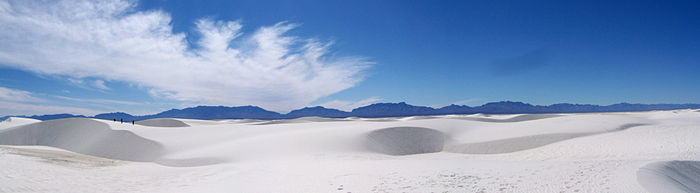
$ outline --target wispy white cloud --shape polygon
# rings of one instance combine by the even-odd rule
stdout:
[[[353,109],[360,107],[365,106],[381,101],[381,99],[377,97],[372,97],[358,101],[353,101],[335,100],[329,101],[318,105],[328,108],[332,108],[346,111],[350,111]]]
[[[317,99],[351,87],[361,80],[361,72],[371,64],[361,57],[328,57],[330,43],[286,35],[288,31],[294,29],[297,25],[284,22],[260,28],[249,34],[244,34],[240,31],[243,26],[237,21],[216,21],[209,19],[197,20],[195,31],[201,34],[196,50],[188,47],[185,33],[173,33],[170,15],[162,11],[136,11],[134,2],[117,0],[77,1],[14,1],[0,0],[0,47],[0,63],[41,74],[66,76],[69,80],[98,79],[90,84],[97,88],[107,88],[102,80],[121,81],[145,88],[155,97],[161,97],[190,103],[220,105],[259,105],[272,110],[287,110],[305,106]]]
[[[67,81],[75,85],[81,86],[85,83],[84,82],[82,79],[72,78],[68,78],[65,80],[69,80]]]
[[[0,87],[0,101],[5,101],[26,102],[40,102],[44,100],[33,96],[32,96],[31,92],[20,90],[12,89],[4,87]]]
[[[59,99],[60,99],[78,102],[92,103],[101,104],[108,104],[127,105],[142,105],[145,104],[140,102],[126,101],[120,100],[100,99],[95,99],[81,98],[77,98],[62,96],[52,96]]]
[[[110,90],[110,88],[106,86],[104,81],[97,79],[99,80],[94,80],[91,85],[99,89],[106,90]]]
[[[103,92],[107,90],[112,90],[107,86],[105,85],[105,81],[100,79],[91,80],[87,79],[80,78],[66,77],[58,76],[54,76],[51,78],[56,79],[64,79],[73,86],[75,86],[84,89],[94,90]]]

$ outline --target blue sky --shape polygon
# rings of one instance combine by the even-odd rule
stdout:
[[[306,106],[321,105],[345,110],[377,102],[405,102],[416,105],[441,106],[452,104],[480,105],[487,102],[509,100],[538,104],[568,103],[609,104],[622,102],[639,103],[700,103],[700,4],[696,1],[527,1],[189,1],[154,0],[144,1],[67,1],[45,2],[0,0],[0,26],[7,26],[0,29],[0,115],[21,114],[69,113],[90,114],[119,111],[137,114],[144,114],[197,105],[255,105],[280,112]]]

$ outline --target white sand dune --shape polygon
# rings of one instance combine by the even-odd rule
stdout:
[[[506,118],[493,118],[473,117],[469,117],[465,116],[461,117],[452,117],[450,118],[468,120],[487,122],[493,122],[502,123],[515,122],[528,121],[542,119],[551,118],[560,116],[561,115],[551,114],[522,114],[524,115],[519,115]],[[492,116],[487,116],[490,117]]]
[[[508,153],[531,149],[562,141],[578,137],[589,135],[588,133],[556,133],[552,134],[547,134],[528,136],[505,139],[483,142],[452,145],[445,149],[450,152],[470,154],[493,154]]]
[[[28,118],[12,117],[10,117],[0,122],[0,130],[1,130],[17,126],[29,124],[34,123],[41,122],[40,120]]]
[[[137,135],[132,132],[123,130],[112,130],[109,125],[95,120],[83,118],[70,118],[45,121],[16,127],[6,130],[0,132],[0,142],[4,145],[36,145],[56,147],[79,153],[107,158],[134,161],[154,161],[164,153],[164,149],[162,145],[157,142],[142,137]]]
[[[345,121],[349,121],[345,119],[344,119],[322,118],[324,117],[304,117],[300,118],[292,119],[272,120],[266,121],[258,123],[255,124],[260,125],[265,125],[280,124],[299,123],[320,122],[332,122]]]
[[[12,154],[42,159],[44,161],[55,164],[82,164],[99,167],[108,166],[112,166],[122,164],[124,164],[124,162],[117,160],[109,159],[76,153],[56,148],[44,146],[34,146],[30,148],[17,147],[7,146],[0,146],[0,149],[7,153]]]
[[[397,118],[396,120],[406,121],[409,120],[417,120],[432,119],[441,118],[441,116],[408,116],[410,117],[405,117]]]
[[[189,127],[190,125],[180,120],[169,118],[157,118],[153,119],[149,119],[135,122],[137,124],[146,126],[157,127]]]
[[[391,122],[396,121],[402,119],[402,117],[389,117],[387,118],[357,118],[357,120],[367,121],[372,122]]]
[[[652,192],[680,193],[687,192],[700,192],[700,161],[664,161],[662,162],[657,162],[649,164],[639,169],[637,173],[639,183]]]
[[[9,148],[0,148],[0,161],[5,167],[0,167],[0,192],[283,192],[634,192],[686,190],[697,191],[692,180],[679,183],[660,183],[671,180],[696,179],[688,166],[669,164],[668,160],[686,160],[692,165],[700,160],[700,113],[691,110],[623,113],[606,113],[538,115],[457,115],[422,117],[321,119],[311,118],[266,121],[252,120],[204,120],[172,119],[158,120],[152,124],[122,124],[111,121],[79,118],[38,122],[30,121],[0,131],[0,145],[14,145]],[[66,153],[56,153],[57,149],[36,151],[31,149],[46,146],[70,151]],[[92,156],[114,161],[120,164],[92,164],[111,162],[103,160],[95,161]],[[71,156],[71,151],[91,156]],[[190,126],[164,128],[173,124]],[[664,163],[663,167],[648,163]],[[655,171],[648,175],[641,171]]]

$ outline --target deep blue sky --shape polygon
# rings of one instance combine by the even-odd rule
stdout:
[[[292,32],[336,41],[335,51],[339,54],[367,56],[376,63],[365,81],[355,87],[331,96],[333,98],[355,100],[376,95],[387,101],[404,101],[422,105],[444,104],[467,99],[479,99],[484,101],[515,100],[541,104],[564,102],[607,104],[620,102],[659,103],[700,102],[700,7],[696,1],[641,1],[637,2],[587,1],[578,2],[562,1],[447,1],[438,3],[431,1],[224,1],[206,3],[187,1],[156,1],[141,2],[142,9],[162,9],[172,13],[175,31],[188,32],[196,18],[207,17],[234,20],[241,19],[244,25],[270,25],[280,21],[302,23],[302,27]],[[519,57],[538,51],[543,52],[540,61],[522,62]],[[512,64],[497,65],[498,61],[511,60]]]
[[[700,11],[700,3],[695,1],[420,1],[194,1],[149,0],[139,1],[135,11],[160,11],[170,14],[174,33],[185,33],[191,49],[196,49],[200,35],[194,30],[196,21],[202,18],[227,21],[238,20],[242,25],[242,34],[248,34],[263,26],[270,26],[282,21],[301,25],[288,32],[289,35],[332,41],[331,56],[360,56],[373,63],[361,75],[364,79],[352,87],[316,100],[308,105],[323,104],[333,100],[349,102],[372,98],[374,102],[405,102],[418,105],[444,106],[453,103],[476,105],[494,101],[511,100],[537,104],[570,103],[609,104],[622,102],[641,103],[700,103]],[[151,97],[145,89],[115,79],[105,82],[111,89],[106,91],[71,83],[70,77],[59,75],[46,75],[11,66],[0,67],[0,86],[17,90],[24,90],[63,105],[75,105],[100,111],[121,111],[144,113],[193,104]],[[124,105],[107,104],[103,107],[53,99],[56,95],[84,99],[105,99],[142,102],[147,101],[149,105]]]

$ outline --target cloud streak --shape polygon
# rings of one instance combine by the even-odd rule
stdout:
[[[11,115],[31,115],[48,114],[69,113],[91,115],[97,114],[98,112],[94,110],[83,108],[70,107],[62,106],[41,104],[49,101],[35,96],[34,93],[27,91],[8,88],[4,87],[0,87],[0,116]]]
[[[361,72],[372,64],[361,57],[329,57],[331,43],[285,35],[289,31],[298,25],[283,22],[270,26],[261,27],[250,34],[240,32],[243,27],[238,21],[217,21],[209,19],[199,19],[194,30],[201,35],[194,48],[188,47],[185,33],[173,33],[170,15],[162,11],[136,11],[133,1],[50,1],[46,2],[24,1],[0,1],[0,53],[0,64],[44,74],[65,76],[71,79],[93,78],[98,80],[91,85],[101,89],[108,89],[103,81],[121,81],[134,84],[147,89],[152,96],[205,105],[258,105],[273,110],[283,111],[305,106],[317,99],[354,86],[362,79]]]
[[[52,105],[42,105],[32,104],[13,102],[4,101],[0,101],[0,111],[5,115],[34,115],[57,114],[68,113],[72,114],[92,116],[102,112],[97,111],[90,109],[83,108],[71,107]]]
[[[95,99],[77,98],[61,96],[52,96],[59,99],[71,101],[89,103],[104,104],[108,104],[127,105],[144,105],[145,103],[129,101],[118,100],[102,99]]]
[[[0,87],[0,101],[4,101],[25,102],[40,102],[44,100],[42,99],[37,98],[33,96],[32,97],[32,93],[27,91],[21,90],[12,89],[4,87]]]

